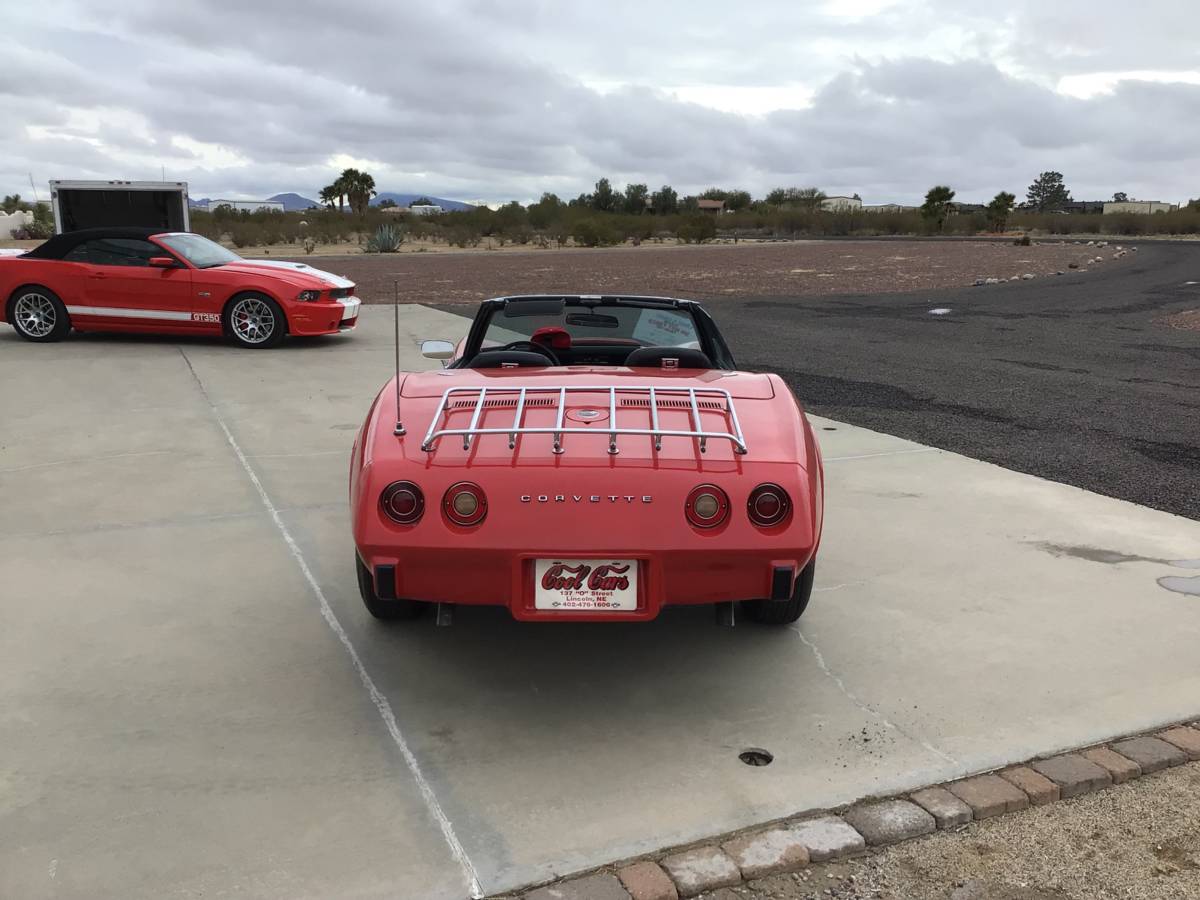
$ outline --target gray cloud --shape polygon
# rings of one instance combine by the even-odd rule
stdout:
[[[158,178],[159,172],[191,182],[193,195],[266,195],[287,189],[312,194],[348,159],[362,161],[383,188],[467,198],[530,199],[549,189],[568,197],[589,188],[596,177],[673,184],[685,192],[720,183],[762,193],[780,184],[817,184],[832,192],[858,192],[869,201],[914,201],[933,183],[950,183],[964,199],[985,199],[1002,188],[1019,193],[1044,168],[1061,170],[1076,197],[1103,198],[1120,189],[1136,196],[1177,200],[1200,194],[1200,84],[1129,81],[1085,99],[1056,91],[1060,77],[1126,71],[1200,72],[1198,27],[1189,2],[1068,2],[928,0],[895,4],[863,16],[826,4],[679,2],[567,5],[549,2],[396,4],[390,0],[184,3],[129,2],[100,8],[77,0],[50,0],[42,5],[0,11],[0,28],[13,39],[0,74],[0,191],[28,193],[27,172],[42,186],[50,178]],[[807,89],[810,105],[752,115],[679,99],[674,90],[701,101],[712,86],[753,92],[790,86]]]

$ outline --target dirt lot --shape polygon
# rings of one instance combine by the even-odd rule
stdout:
[[[424,303],[475,302],[487,296],[539,292],[620,292],[697,297],[826,295],[912,291],[969,285],[978,277],[1008,278],[1025,274],[1050,275],[1098,254],[1106,256],[1103,266],[1119,266],[1129,260],[1111,260],[1111,253],[1084,245],[1051,243],[1022,247],[1005,242],[888,240],[844,241],[840,240],[686,246],[655,246],[498,252],[477,251],[373,256],[322,257],[318,266],[355,280],[365,302],[390,302],[394,281],[400,281],[403,301]]]
[[[956,833],[944,832],[847,862],[817,864],[799,874],[763,879],[742,887],[703,895],[702,900],[979,900],[1179,900],[1200,897],[1200,769],[1193,764],[1153,775],[1089,796],[970,825]]]

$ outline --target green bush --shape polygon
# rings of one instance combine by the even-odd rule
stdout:
[[[54,232],[53,224],[34,219],[25,225],[16,229],[12,229],[12,235],[15,240],[44,240],[53,236]]]
[[[715,216],[711,215],[702,214],[688,217],[685,221],[676,228],[676,235],[683,243],[702,243],[716,237],[717,230]]]
[[[378,227],[368,239],[364,247],[365,252],[372,253],[394,253],[398,251],[404,239],[404,231],[399,225],[391,224],[383,224]]]
[[[247,221],[235,221],[231,226],[229,231],[230,239],[236,248],[241,249],[247,247],[259,246],[265,243],[263,226],[255,222]]]
[[[571,236],[577,245],[586,247],[611,246],[623,242],[623,236],[619,230],[604,217],[595,216],[580,219],[574,223],[571,232]]]

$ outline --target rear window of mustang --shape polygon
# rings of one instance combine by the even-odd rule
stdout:
[[[541,328],[552,327],[565,329],[574,341],[609,341],[636,344],[640,346],[699,346],[694,318],[688,310],[620,306],[604,306],[588,307],[567,305],[555,312],[528,304],[514,303],[493,312],[484,336],[485,345],[504,344],[528,339]]]

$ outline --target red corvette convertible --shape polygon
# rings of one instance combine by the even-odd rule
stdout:
[[[625,296],[535,296],[484,301],[465,340],[456,348],[447,342],[426,341],[426,356],[451,360],[440,372],[399,375],[378,394],[354,444],[350,469],[350,493],[359,588],[369,613],[384,619],[412,618],[436,603],[439,622],[448,622],[455,605],[502,605],[521,621],[645,621],[668,605],[715,604],[719,621],[732,622],[737,601],[751,619],[776,624],[795,622],[809,602],[823,517],[823,475],[818,443],[799,403],[778,375],[740,372],[709,314],[693,301]]]
[[[25,255],[0,255],[0,321],[8,321],[23,338],[39,342],[62,340],[70,330],[225,335],[243,347],[271,348],[288,335],[323,335],[349,330],[356,325],[360,301],[354,296],[355,283],[303,264],[281,261],[246,261],[218,244],[192,233],[166,233],[146,228],[102,228],[59,234]]]

